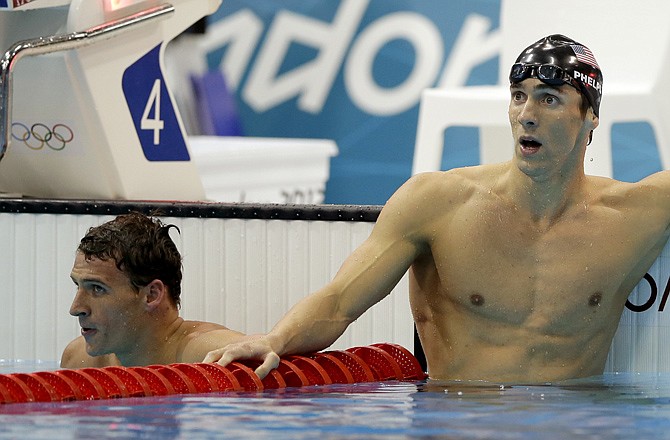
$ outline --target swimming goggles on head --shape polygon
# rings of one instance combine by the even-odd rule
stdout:
[[[549,85],[556,86],[567,84],[577,87],[576,81],[561,67],[551,64],[543,64],[539,65],[533,64],[517,63],[512,66],[509,77],[510,83],[517,83],[529,78],[536,78]]]
[[[578,90],[585,96],[592,108],[596,108],[591,96],[582,83],[574,78],[564,69],[558,66],[551,64],[535,64],[515,63],[512,67],[510,72],[509,79],[512,84],[518,83],[529,78],[536,78],[551,86],[559,86],[565,84],[570,85]]]

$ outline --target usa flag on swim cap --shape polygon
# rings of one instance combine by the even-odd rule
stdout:
[[[572,48],[576,56],[579,61],[590,65],[598,69],[600,69],[596,61],[594,56],[590,50],[586,47],[581,45],[571,45],[571,49]]]

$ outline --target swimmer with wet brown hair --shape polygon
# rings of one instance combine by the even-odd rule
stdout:
[[[65,348],[61,361],[62,368],[100,367],[112,365],[137,366],[183,362],[201,362],[209,351],[241,339],[243,334],[214,323],[184,320],[179,314],[181,296],[182,258],[169,233],[172,228],[178,231],[176,226],[163,224],[159,219],[132,212],[90,229],[80,242],[70,276],[77,288],[69,313],[78,318],[82,333]]]

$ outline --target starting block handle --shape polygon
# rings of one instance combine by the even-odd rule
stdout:
[[[49,36],[20,41],[12,45],[4,54],[0,61],[0,161],[4,157],[10,141],[11,125],[12,93],[12,77],[13,69],[18,60],[24,56],[31,56],[81,48],[120,35],[126,31],[148,23],[167,18],[174,13],[175,9],[172,4],[163,4],[118,19],[95,26],[83,31],[59,35]]]

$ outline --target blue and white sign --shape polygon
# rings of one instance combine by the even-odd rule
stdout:
[[[282,2],[253,0],[226,0],[215,14],[208,19],[208,67],[221,70],[235,96],[245,134],[249,136],[324,138],[336,140],[340,155],[331,160],[331,173],[325,196],[325,203],[382,204],[411,174],[421,89],[429,87],[496,84],[498,76],[500,0],[440,1],[398,0],[287,0]],[[617,127],[613,133],[614,178],[633,181],[661,168],[653,137],[645,123]],[[478,164],[478,130],[472,127],[454,127],[446,130],[443,169]],[[625,139],[635,137],[635,151],[630,151]]]
[[[157,46],[133,64],[127,68],[123,75],[122,84],[123,91],[146,159],[150,161],[190,161],[190,156],[172,102],[168,93],[159,60],[161,46]]]

